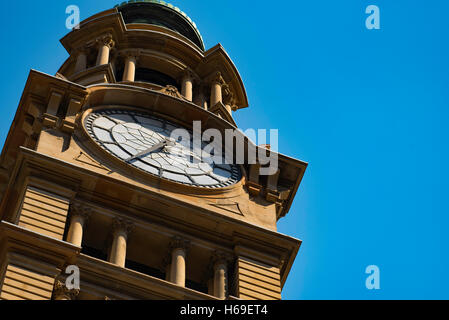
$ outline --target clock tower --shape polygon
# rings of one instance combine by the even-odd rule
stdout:
[[[180,9],[160,0],[127,2],[88,18],[60,41],[70,56],[54,76],[31,70],[0,158],[0,300],[92,300],[173,299],[204,300],[234,299],[281,300],[281,292],[302,242],[277,232],[277,221],[288,213],[308,164],[270,150],[269,146],[256,146],[237,129],[232,113],[249,106],[243,82],[235,65],[220,44],[206,50],[201,35],[194,22]],[[265,157],[276,158],[276,166],[267,176]],[[81,286],[67,286],[72,281],[79,273]],[[244,161],[238,161],[239,149],[244,156]],[[251,160],[252,150],[257,156]]]

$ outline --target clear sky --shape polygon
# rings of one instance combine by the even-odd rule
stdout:
[[[172,0],[197,23],[208,49],[220,41],[238,67],[246,86],[251,108],[235,113],[236,121],[242,129],[252,128],[279,129],[280,152],[305,161],[310,164],[289,215],[280,221],[279,228],[281,232],[303,240],[303,245],[283,291],[285,299],[448,299],[449,239],[449,18],[449,1],[377,0],[252,1]],[[2,48],[0,52],[2,113],[0,120],[0,143],[5,140],[30,69],[55,74],[68,55],[58,41],[69,31],[65,28],[66,6],[73,4],[80,6],[82,19],[113,6],[119,1],[108,0],[36,1],[3,1],[0,22]],[[365,288],[365,267],[376,264],[380,269],[380,290],[370,291]],[[365,8],[373,4],[380,8],[381,30],[367,30]]]

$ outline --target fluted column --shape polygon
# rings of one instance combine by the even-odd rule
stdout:
[[[74,72],[75,74],[79,72],[83,71],[87,69],[87,49],[85,48],[80,48],[75,52],[76,56],[76,64],[74,70]]]
[[[192,101],[193,99],[193,75],[190,71],[186,71],[183,76],[182,81],[182,94],[188,101]]]
[[[90,216],[91,212],[90,208],[88,208],[79,204],[74,204],[71,206],[70,213],[71,216],[69,229],[67,235],[67,241],[77,246],[82,247],[83,233],[85,225]]]
[[[215,106],[218,103],[223,101],[222,86],[224,85],[224,81],[222,77],[220,72],[217,72],[214,78],[212,79],[211,84],[211,96],[210,101],[211,107]]]
[[[172,240],[170,246],[172,254],[171,259],[171,264],[170,281],[175,284],[180,286],[185,287],[186,279],[186,261],[187,251],[189,244],[187,240],[177,237]]]
[[[138,53],[136,52],[130,52],[125,55],[125,68],[123,76],[123,81],[135,82],[136,66],[138,57]]]
[[[99,47],[99,49],[97,59],[97,66],[104,65],[109,63],[110,53],[111,48],[114,47],[115,43],[112,38],[112,35],[107,35],[97,40]]]
[[[130,222],[119,219],[115,219],[113,223],[113,237],[111,249],[110,253],[109,262],[110,262],[124,268],[126,261],[127,243],[129,234],[132,228],[132,224]]]

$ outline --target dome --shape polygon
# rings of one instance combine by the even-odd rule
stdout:
[[[194,22],[183,12],[178,8],[170,4],[163,1],[157,0],[135,1],[132,0],[115,6],[122,15],[126,24],[138,23],[155,25],[164,27],[174,31],[184,36],[197,45],[203,52],[205,49],[202,37]]]

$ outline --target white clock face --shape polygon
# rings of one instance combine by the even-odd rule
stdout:
[[[125,110],[112,109],[92,113],[85,119],[85,126],[89,134],[103,149],[125,162],[139,169],[158,177],[184,184],[208,188],[223,188],[234,184],[241,180],[241,172],[238,166],[225,164],[224,159],[218,164],[213,161],[214,157],[203,157],[193,149],[193,141],[174,141],[170,137],[174,129],[181,129],[188,130],[163,119],[157,118],[144,113]]]

